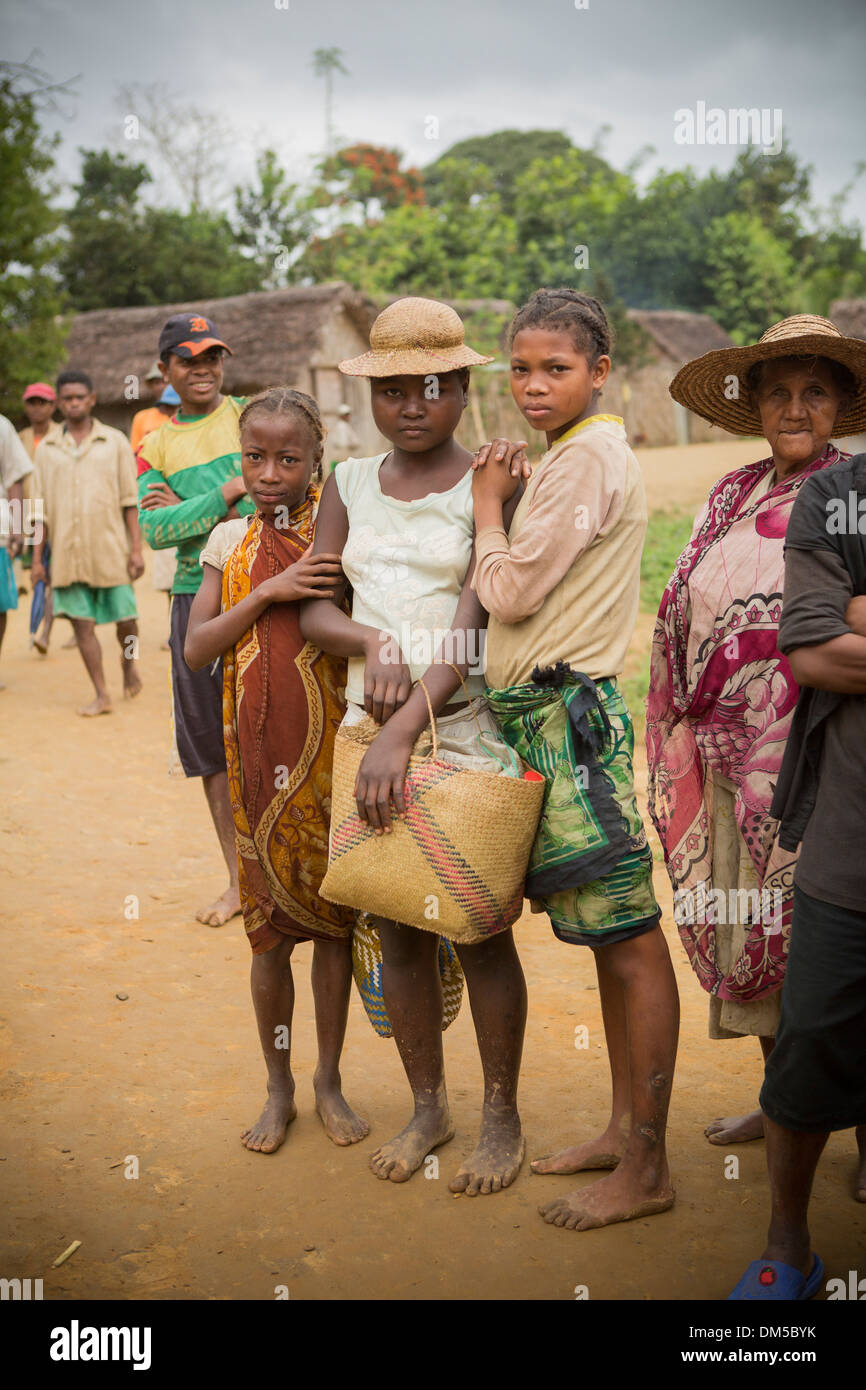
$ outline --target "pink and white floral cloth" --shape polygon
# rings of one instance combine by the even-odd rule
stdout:
[[[787,661],[776,648],[784,579],[784,539],[792,506],[805,477],[846,457],[830,443],[814,464],[780,481],[773,481],[773,459],[766,459],[726,475],[714,487],[662,597],[653,638],[647,714],[648,801],[675,893],[688,896],[691,911],[677,924],[686,950],[703,989],[723,999],[749,1001],[781,987],[789,940],[795,855],[777,846],[778,824],[768,813],[799,691]],[[751,922],[740,954],[726,974],[716,965],[714,916],[708,905],[713,888],[713,770],[736,784],[735,815],[761,886],[782,907],[780,920]]]

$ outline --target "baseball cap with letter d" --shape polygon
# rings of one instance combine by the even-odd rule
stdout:
[[[219,336],[215,324],[204,315],[192,313],[178,313],[168,319],[161,331],[159,341],[159,356],[161,361],[166,362],[169,354],[173,352],[184,359],[190,359],[214,347],[219,347],[231,354],[231,349]]]

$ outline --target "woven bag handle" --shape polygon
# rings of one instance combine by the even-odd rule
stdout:
[[[433,744],[431,756],[435,759],[438,755],[438,738],[436,720],[427,688],[423,679],[419,678],[418,683],[423,690],[429,713]],[[457,666],[449,661],[435,664],[447,664],[455,671],[466,695],[469,709],[476,723],[479,734],[483,740],[485,733],[473,706],[473,701],[462,675]]]
[[[421,687],[427,704],[432,735],[432,756],[435,760],[438,756],[438,738],[436,721],[428,691],[425,683],[423,679],[419,678],[418,683]]]

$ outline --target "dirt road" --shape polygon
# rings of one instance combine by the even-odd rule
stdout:
[[[682,997],[683,1024],[669,1145],[678,1204],[662,1216],[582,1235],[546,1227],[536,1212],[539,1202],[594,1179],[522,1176],[507,1193],[473,1199],[449,1195],[446,1181],[473,1146],[482,1080],[467,1006],[446,1036],[448,1082],[459,1133],[439,1154],[439,1179],[418,1174],[404,1187],[377,1181],[367,1169],[369,1153],[407,1118],[407,1090],[394,1045],[375,1036],[354,993],[343,1070],[347,1097],[373,1124],[370,1138],[350,1151],[331,1146],[313,1111],[311,1078],[315,1052],[308,946],[295,952],[297,995],[294,1049],[300,1114],[284,1147],[273,1157],[248,1153],[238,1139],[264,1099],[264,1075],[248,992],[249,951],[239,920],[218,931],[197,924],[193,910],[221,889],[223,872],[199,783],[168,778],[168,653],[161,651],[166,601],[140,582],[144,692],[133,704],[123,704],[113,634],[101,629],[116,701],[114,714],[88,722],[75,716],[87,690],[79,655],[60,648],[69,630],[60,622],[45,660],[27,651],[25,608],[12,615],[3,657],[0,837],[4,950],[0,1178],[5,1216],[0,1275],[43,1278],[45,1298],[272,1299],[279,1284],[294,1298],[572,1299],[582,1285],[593,1299],[720,1298],[760,1250],[767,1216],[763,1143],[738,1147],[739,1176],[726,1178],[726,1154],[702,1138],[705,1122],[752,1107],[761,1077],[755,1041],[711,1042],[706,1038],[706,1004],[672,928],[668,882],[659,862],[657,880]],[[595,1132],[607,1119],[608,1075],[591,953],[558,944],[543,918],[525,917],[516,931],[531,998],[520,1103],[533,1156]],[[833,1136],[816,1182],[811,1225],[829,1277],[866,1267],[866,1211],[852,1200],[854,1134]],[[691,462],[710,468],[693,450],[652,483],[670,491]],[[75,1239],[82,1247],[57,1271],[50,1263]],[[580,1024],[590,1029],[588,1050],[573,1045]]]

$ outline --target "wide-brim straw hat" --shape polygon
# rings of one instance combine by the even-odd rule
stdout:
[[[746,385],[746,374],[755,363],[782,357],[812,358],[823,357],[840,363],[851,371],[857,382],[857,392],[849,406],[840,411],[833,429],[834,438],[866,430],[866,341],[844,336],[830,320],[816,315],[801,314],[786,318],[768,329],[756,344],[715,350],[689,362],[679,371],[669,387],[670,393],[675,400],[706,420],[736,435],[761,435],[763,431],[758,408]]]
[[[423,375],[486,364],[494,360],[471,349],[464,342],[464,325],[456,311],[447,304],[424,298],[408,297],[393,302],[376,319],[370,331],[370,351],[339,363],[339,370],[348,376],[385,377],[399,375]]]

